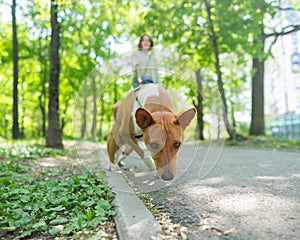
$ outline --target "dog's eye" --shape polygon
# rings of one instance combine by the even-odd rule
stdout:
[[[150,147],[155,150],[159,148],[159,144],[154,142],[152,142],[151,144],[150,142]]]
[[[173,142],[173,146],[176,148],[179,148],[181,144],[180,142],[176,142],[174,144]]]

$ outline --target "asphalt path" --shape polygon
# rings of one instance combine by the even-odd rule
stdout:
[[[177,163],[178,172],[175,181],[166,183],[158,179],[154,173],[150,173],[142,160],[133,154],[124,160],[125,165],[123,172],[139,192],[149,193],[157,207],[164,211],[168,211],[174,223],[180,223],[188,228],[188,239],[300,239],[300,152],[292,152],[271,150],[245,149],[233,147],[185,145],[181,148]]]

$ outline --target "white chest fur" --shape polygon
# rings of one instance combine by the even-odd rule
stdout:
[[[144,106],[147,102],[148,97],[153,96],[159,96],[159,85],[155,84],[146,84],[148,85],[143,85],[143,87],[135,92],[136,98],[139,100],[135,100],[133,104],[132,118],[133,120],[135,135],[141,135],[142,133],[142,131],[136,123],[136,121],[135,114],[137,109]]]

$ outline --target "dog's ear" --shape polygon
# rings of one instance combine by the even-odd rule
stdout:
[[[117,113],[120,103],[121,102],[117,102],[117,103],[113,105],[112,110],[114,120],[116,120],[116,117]]]
[[[138,108],[136,111],[135,116],[137,125],[142,129],[144,129],[154,123],[154,121],[151,115],[146,109],[142,108]]]
[[[176,124],[179,124],[183,129],[184,131],[185,129],[185,128],[189,125],[191,121],[194,117],[196,113],[196,109],[195,108],[191,108],[187,110],[178,114],[177,115],[177,119]]]

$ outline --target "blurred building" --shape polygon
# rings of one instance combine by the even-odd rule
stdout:
[[[288,138],[295,138],[300,139],[300,30],[278,38],[272,49],[273,58],[268,59],[265,64],[265,113],[267,117],[269,125],[273,135]],[[291,25],[300,25],[300,11],[280,11],[277,21],[271,24],[270,28],[274,28],[278,33],[284,28]],[[266,43],[267,47],[271,44],[274,39],[269,38]],[[293,28],[286,28],[287,31]]]

